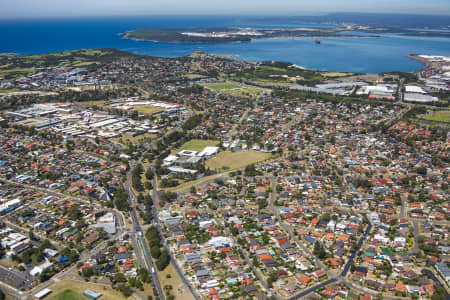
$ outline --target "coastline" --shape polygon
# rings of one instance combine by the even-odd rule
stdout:
[[[122,38],[123,39],[135,41],[153,42],[158,43],[181,44],[231,44],[248,43],[252,42],[256,40],[281,40],[285,39],[286,40],[290,39],[291,40],[296,39],[313,38],[379,38],[382,36],[374,35],[369,36],[351,35],[330,35],[322,36],[318,35],[304,36],[296,36],[288,37],[290,36],[270,37],[252,38],[248,41],[231,41],[227,42],[221,41],[201,42],[193,42],[171,41],[163,41],[148,39],[143,39],[132,37],[126,34],[118,34],[123,35]]]
[[[420,72],[431,66],[431,62],[428,61],[419,56],[420,55],[414,54],[409,54],[405,56],[407,57],[414,60],[421,62],[423,65],[424,66],[420,69],[412,72],[413,73]]]
[[[276,28],[277,33],[271,32],[258,35],[246,35],[248,36],[233,35],[225,37],[193,37],[190,39],[179,38],[178,36],[182,30],[173,31],[173,29],[154,29],[150,28],[146,29],[136,29],[116,34],[123,39],[137,41],[148,41],[161,43],[184,44],[222,44],[245,43],[249,43],[258,40],[285,39],[319,38],[379,38],[380,35],[371,34],[371,35],[345,34],[341,33],[348,30],[325,31],[317,29],[313,29],[309,30],[305,28],[301,28],[296,30],[287,31],[281,28]],[[157,30],[156,34],[151,32],[149,37],[142,36],[142,31],[149,31]],[[255,30],[260,30],[256,28],[252,28]]]

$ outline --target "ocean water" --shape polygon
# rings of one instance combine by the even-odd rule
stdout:
[[[118,35],[129,30],[144,28],[186,28],[223,26],[228,27],[236,26],[249,27],[326,27],[327,25],[296,24],[291,22],[284,24],[279,21],[275,23],[251,22],[241,17],[216,16],[212,17],[185,16],[181,17],[167,16],[156,17],[101,17],[36,20],[0,20],[0,53],[9,52],[20,54],[36,54],[84,48],[115,48],[139,54],[163,57],[178,57],[187,55],[196,50],[214,54],[232,54],[237,55],[236,59],[251,61],[263,61],[270,60],[291,62],[310,69],[351,72],[378,72],[401,71],[408,72],[420,69],[422,64],[405,56],[409,54],[450,55],[450,38],[440,38],[407,37],[392,35],[385,35],[375,38],[362,34],[358,37],[337,37],[321,38],[322,44],[318,45],[314,43],[315,38],[275,39],[254,40],[248,43],[224,44],[178,44],[125,40]]]

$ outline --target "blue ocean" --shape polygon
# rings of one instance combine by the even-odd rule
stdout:
[[[0,20],[0,53],[11,52],[21,55],[46,53],[83,48],[114,48],[139,54],[162,57],[178,57],[187,55],[195,51],[201,51],[213,54],[230,54],[237,55],[236,59],[251,61],[265,61],[270,60],[291,62],[310,69],[351,72],[380,72],[399,71],[408,72],[420,69],[422,64],[405,56],[409,54],[450,55],[450,38],[440,38],[407,37],[387,34],[377,38],[361,35],[357,37],[339,37],[321,38],[321,45],[314,43],[315,38],[275,39],[256,40],[249,43],[225,44],[178,44],[125,40],[119,34],[133,29],[152,28],[178,28],[215,27],[219,26],[228,27],[323,27],[328,25],[301,24],[289,22],[266,23],[262,22],[252,22],[242,17],[218,16],[158,16],[154,17],[103,17],[21,20]]]

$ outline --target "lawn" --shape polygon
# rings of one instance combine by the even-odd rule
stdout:
[[[320,74],[323,76],[328,77],[344,77],[354,75],[354,73],[350,73],[334,72],[325,72]]]
[[[266,160],[272,156],[271,154],[252,150],[246,150],[237,152],[225,151],[221,152],[215,157],[207,161],[206,162],[206,166],[212,169],[221,169],[224,167],[229,168],[226,170],[232,170],[242,168],[248,165]]]
[[[8,258],[4,258],[0,260],[0,265],[5,267],[8,268],[12,268],[16,266],[17,264],[16,262]]]
[[[88,106],[102,106],[108,101],[102,100],[98,100],[96,101],[85,101],[76,103],[79,105]]]
[[[28,57],[35,58],[42,58],[50,55],[52,56],[59,57],[70,56],[78,54],[89,56],[101,55],[105,54],[102,50],[88,49],[81,49],[77,50],[74,50],[59,52],[47,54],[44,54],[32,55]]]
[[[133,108],[140,113],[147,115],[152,115],[159,112],[164,111],[164,109],[159,107],[157,107],[150,105],[144,105],[140,106],[134,106]]]
[[[205,78],[206,76],[199,74],[187,74],[183,76],[190,79],[192,79]]]
[[[66,290],[65,290],[51,298],[49,299],[56,300],[75,300],[80,299],[78,295],[73,291],[68,289]]]
[[[88,299],[81,294],[88,289],[103,294],[99,299],[117,300],[121,300],[126,299],[120,292],[112,289],[110,285],[98,284],[94,283],[75,280],[62,280],[50,286],[49,289],[52,290],[52,294],[45,299],[50,300],[77,300]],[[134,299],[131,296],[130,299]]]
[[[223,83],[211,83],[203,84],[204,87],[209,89],[219,91],[219,90],[234,89],[238,89],[242,87],[240,85],[229,82],[225,82]]]
[[[0,89],[0,93],[9,93],[21,91],[20,89],[16,88],[11,88],[9,89]]]
[[[33,67],[31,68],[20,68],[4,69],[0,70],[0,78],[14,79],[23,76],[27,76],[33,74],[34,74],[36,69]]]
[[[144,291],[145,292],[143,292],[145,296],[149,297],[150,296],[154,298],[155,298],[155,296],[153,292],[153,288],[151,284],[150,283],[146,283],[142,285],[144,286]],[[101,299],[102,298],[98,299],[101,300]]]
[[[120,143],[122,139],[123,144],[126,144],[130,143],[134,144],[138,144],[144,141],[144,140],[155,139],[157,135],[149,133],[145,133],[137,136],[135,136],[133,137],[132,135],[124,134],[118,137],[114,137],[112,140]]]
[[[158,272],[159,277],[161,282],[161,286],[170,285],[172,286],[172,293],[175,297],[175,299],[184,300],[194,300],[194,298],[188,287],[184,284],[173,266],[173,261],[164,271]],[[165,277],[169,273],[170,278]]]
[[[438,111],[434,111],[430,112],[426,115],[423,115],[419,117],[421,118],[429,121],[433,121],[446,123],[450,123],[450,110],[442,110]]]
[[[94,64],[100,64],[100,62],[92,61],[93,62],[83,61],[75,61],[72,65],[75,67],[81,67]]]
[[[251,95],[256,95],[256,96],[260,95],[264,93],[264,90],[257,88],[243,88],[241,89],[227,89],[221,90],[221,92],[226,94],[230,94],[237,97],[243,97]]]
[[[81,54],[92,56],[97,55],[102,55],[105,53],[101,50],[89,49],[81,49]]]
[[[258,70],[261,70],[267,72],[285,72],[288,70],[281,68],[275,67],[263,65],[259,66]]]
[[[195,139],[188,141],[175,151],[175,153],[177,153],[182,150],[202,151],[205,147],[210,146],[216,146],[220,143],[219,142],[218,140],[206,140]]]
[[[213,83],[203,84],[204,87],[213,90],[218,91],[225,94],[230,94],[234,96],[241,97],[252,95],[258,95],[262,94],[265,90],[258,88],[248,88],[240,86],[240,85],[229,82],[225,82],[223,83]]]

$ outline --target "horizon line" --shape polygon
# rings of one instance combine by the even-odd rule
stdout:
[[[193,14],[175,13],[136,14],[120,14],[98,15],[57,15],[35,16],[22,16],[4,17],[0,16],[0,21],[7,20],[13,21],[14,20],[38,20],[61,19],[93,18],[106,18],[129,17],[195,17],[199,16],[206,17],[221,17],[219,16],[228,17],[251,17],[253,18],[258,17],[262,18],[267,17],[275,17],[296,18],[301,17],[322,16],[336,14],[358,14],[381,15],[393,15],[416,16],[431,16],[450,17],[450,14],[432,13],[413,13],[391,12],[385,12],[343,11],[335,12],[305,12],[297,14],[287,13],[289,12],[261,13],[197,13]]]

